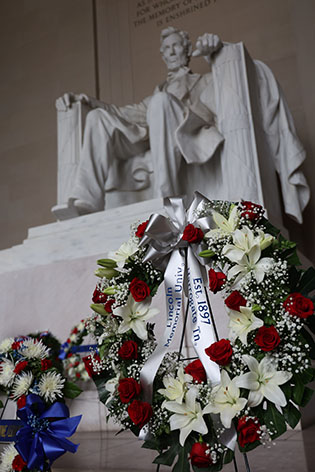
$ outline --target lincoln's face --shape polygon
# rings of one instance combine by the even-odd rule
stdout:
[[[181,67],[187,65],[188,61],[188,57],[187,54],[186,49],[183,44],[183,40],[178,33],[172,33],[163,40],[162,47],[162,57],[167,66],[168,70],[175,71]]]

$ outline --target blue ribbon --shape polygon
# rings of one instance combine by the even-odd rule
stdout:
[[[88,352],[91,348],[95,350],[97,348],[97,344],[84,345],[78,346],[80,345],[75,345],[68,349],[66,348],[69,348],[69,343],[65,342],[61,346],[59,357],[60,360],[64,360],[66,357],[68,353]]]
[[[26,406],[18,410],[17,415],[22,421],[24,425],[18,432],[16,437],[17,439],[15,446],[19,453],[27,464],[29,469],[38,468],[43,471],[46,460],[51,465],[56,459],[66,452],[76,453],[78,447],[66,438],[74,434],[81,419],[82,415],[70,418],[68,408],[64,403],[56,402],[47,408],[42,399],[37,395],[33,394],[29,394],[26,399]]]

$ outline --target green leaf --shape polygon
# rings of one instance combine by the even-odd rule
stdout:
[[[300,266],[301,264],[301,262],[296,251],[296,249],[290,256],[286,258],[287,261],[290,265],[295,266]]]
[[[296,289],[299,292],[306,296],[312,291],[315,289],[315,268],[311,267],[306,271],[305,271]]]
[[[315,316],[313,315],[309,317],[308,317],[306,321],[306,323],[309,328],[314,335],[315,333]]]
[[[284,417],[276,408],[273,403],[269,402],[268,401],[268,406],[264,416],[265,418],[266,424],[270,429],[274,431],[275,430],[274,434],[272,436],[273,439],[278,437],[283,434],[286,430],[286,425]]]
[[[97,264],[103,267],[107,268],[112,269],[116,267],[117,267],[117,263],[113,260],[111,259],[99,259],[98,261],[97,259]]]
[[[315,343],[313,337],[304,326],[300,332],[300,333],[308,344],[309,344],[309,352],[308,352],[311,359],[315,359]]]
[[[77,397],[82,393],[82,389],[79,388],[75,383],[68,381],[66,381],[64,385],[64,389],[63,390],[64,396],[68,398],[73,399]]]
[[[163,452],[158,456],[154,459],[153,463],[158,464],[160,464],[170,466],[172,465],[181,447],[178,443],[175,443],[170,446],[171,447],[164,452]]]
[[[107,400],[110,395],[110,392],[107,391],[105,387],[105,385],[108,379],[108,377],[104,378],[105,377],[96,377],[93,379],[97,388],[100,401],[105,404]]]
[[[294,375],[293,378],[294,387],[293,388],[293,394],[292,399],[295,404],[300,405],[301,405],[302,400],[305,388],[304,384],[299,375]]]
[[[289,281],[290,291],[291,293],[296,292],[296,288],[300,278],[300,274],[301,272],[296,269],[296,267],[292,266],[294,267],[290,267],[289,272]]]
[[[253,304],[251,308],[252,309],[252,313],[253,312],[261,311],[261,306],[256,304]]]
[[[291,428],[295,428],[295,427],[298,423],[301,417],[301,413],[300,412],[292,403],[293,402],[288,402],[287,406],[282,408],[285,420],[289,424]]]
[[[210,258],[214,256],[215,254],[215,252],[211,250],[204,250],[199,253],[199,256],[205,258]]]
[[[190,465],[188,460],[186,447],[181,447],[178,456],[178,460],[173,469],[172,468],[172,472],[190,472]]]
[[[315,369],[311,367],[310,367],[306,369],[301,373],[299,374],[304,384],[307,384],[311,382],[315,379]]]
[[[230,449],[228,449],[225,454],[224,457],[224,464],[228,464],[229,463],[233,460],[234,456],[234,451],[233,451]]]
[[[94,304],[94,303],[90,305],[90,308],[97,313],[103,315],[107,315],[109,314],[105,309],[103,304]]]
[[[287,382],[287,383],[281,386],[281,388],[283,392],[284,393],[287,400],[288,402],[291,399],[292,391],[290,384],[290,382]]]
[[[160,445],[159,441],[155,438],[147,440],[145,440],[142,445],[141,447],[144,448],[154,450],[160,450]]]
[[[305,387],[303,395],[301,402],[301,406],[304,407],[305,407],[312,397],[314,390],[308,387]]]

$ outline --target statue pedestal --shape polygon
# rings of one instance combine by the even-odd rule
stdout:
[[[0,300],[1,312],[0,316],[1,338],[26,334],[30,332],[49,330],[63,343],[72,327],[90,314],[91,296],[97,282],[94,272],[97,258],[104,257],[109,250],[115,250],[129,237],[130,225],[135,222],[141,222],[147,219],[152,212],[163,212],[163,199],[157,199],[131,205],[29,229],[27,239],[20,245],[0,251]],[[78,430],[85,431],[113,429],[113,425],[105,421],[104,405],[99,402],[97,393],[92,382],[83,385],[85,390],[79,398],[70,402],[71,414],[84,414]]]

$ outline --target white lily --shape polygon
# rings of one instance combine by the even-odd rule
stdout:
[[[193,431],[199,432],[201,434],[205,434],[209,431],[203,418],[203,412],[200,403],[196,402],[196,397],[198,393],[197,389],[191,387],[186,395],[185,403],[180,404],[175,401],[166,401],[162,405],[170,411],[175,413],[170,418],[170,427],[172,431],[178,429],[180,430],[180,434],[179,441],[182,447],[184,445],[185,441],[189,434]]]
[[[274,259],[267,257],[260,259],[261,254],[261,250],[259,244],[253,246],[247,254],[243,254],[241,259],[238,258],[239,253],[233,253],[232,251],[225,255],[232,261],[237,264],[229,269],[227,274],[228,280],[231,280],[233,277],[238,276],[235,282],[236,286],[244,276],[245,277],[248,273],[253,272],[257,282],[260,283],[263,281],[265,274],[273,268],[274,264]]]
[[[145,340],[147,339],[147,335],[146,322],[157,314],[159,310],[155,308],[150,308],[151,298],[147,297],[144,301],[140,302],[136,302],[130,294],[129,296],[126,305],[117,307],[113,310],[113,314],[124,319],[118,328],[118,333],[122,334],[126,332],[130,329],[134,331],[134,332],[140,339]]]
[[[256,246],[262,250],[268,247],[273,241],[274,237],[268,234],[265,234],[262,230],[258,230],[258,234],[256,237],[252,230],[247,227],[243,227],[241,230],[237,229],[233,235],[233,244],[228,244],[224,246],[222,253],[227,257],[234,262],[240,261],[243,257],[243,256],[253,252],[253,248],[256,248]]]
[[[258,230],[258,235],[256,238],[256,239],[260,246],[261,250],[263,250],[270,246],[275,238],[271,235],[267,233],[265,233],[261,230]]]
[[[243,355],[243,359],[251,371],[238,377],[236,377],[238,386],[250,390],[248,401],[248,406],[253,407],[258,406],[264,398],[272,402],[276,405],[282,407],[286,406],[287,402],[285,395],[279,386],[287,382],[292,377],[292,373],[284,371],[277,371],[270,358],[266,355],[259,363],[255,358],[249,355]]]
[[[264,325],[263,321],[254,315],[251,308],[249,307],[240,306],[240,311],[238,311],[227,309],[230,319],[228,327],[230,328],[229,337],[232,341],[239,338],[244,345],[247,345],[247,337],[248,333]]]
[[[239,221],[239,216],[237,206],[234,205],[231,210],[228,219],[219,213],[215,211],[212,212],[212,216],[215,223],[217,227],[208,231],[205,235],[206,238],[228,235],[234,232],[238,225]]]
[[[128,241],[123,243],[118,250],[113,252],[111,250],[109,253],[109,257],[117,263],[117,267],[116,270],[123,269],[124,266],[129,257],[136,253],[139,249],[138,245],[134,242],[132,238],[131,237]]]
[[[163,383],[166,389],[159,389],[158,392],[170,400],[182,404],[184,396],[187,390],[187,383],[192,382],[193,378],[190,374],[185,374],[182,365],[177,372],[177,377],[175,378],[169,375],[164,376]]]
[[[220,414],[220,418],[222,423],[225,428],[230,428],[232,419],[244,408],[247,402],[246,398],[240,398],[240,390],[236,384],[236,378],[231,380],[228,374],[225,370],[222,370],[221,377],[221,383],[213,388],[213,401],[204,408],[204,413],[211,413]]]

